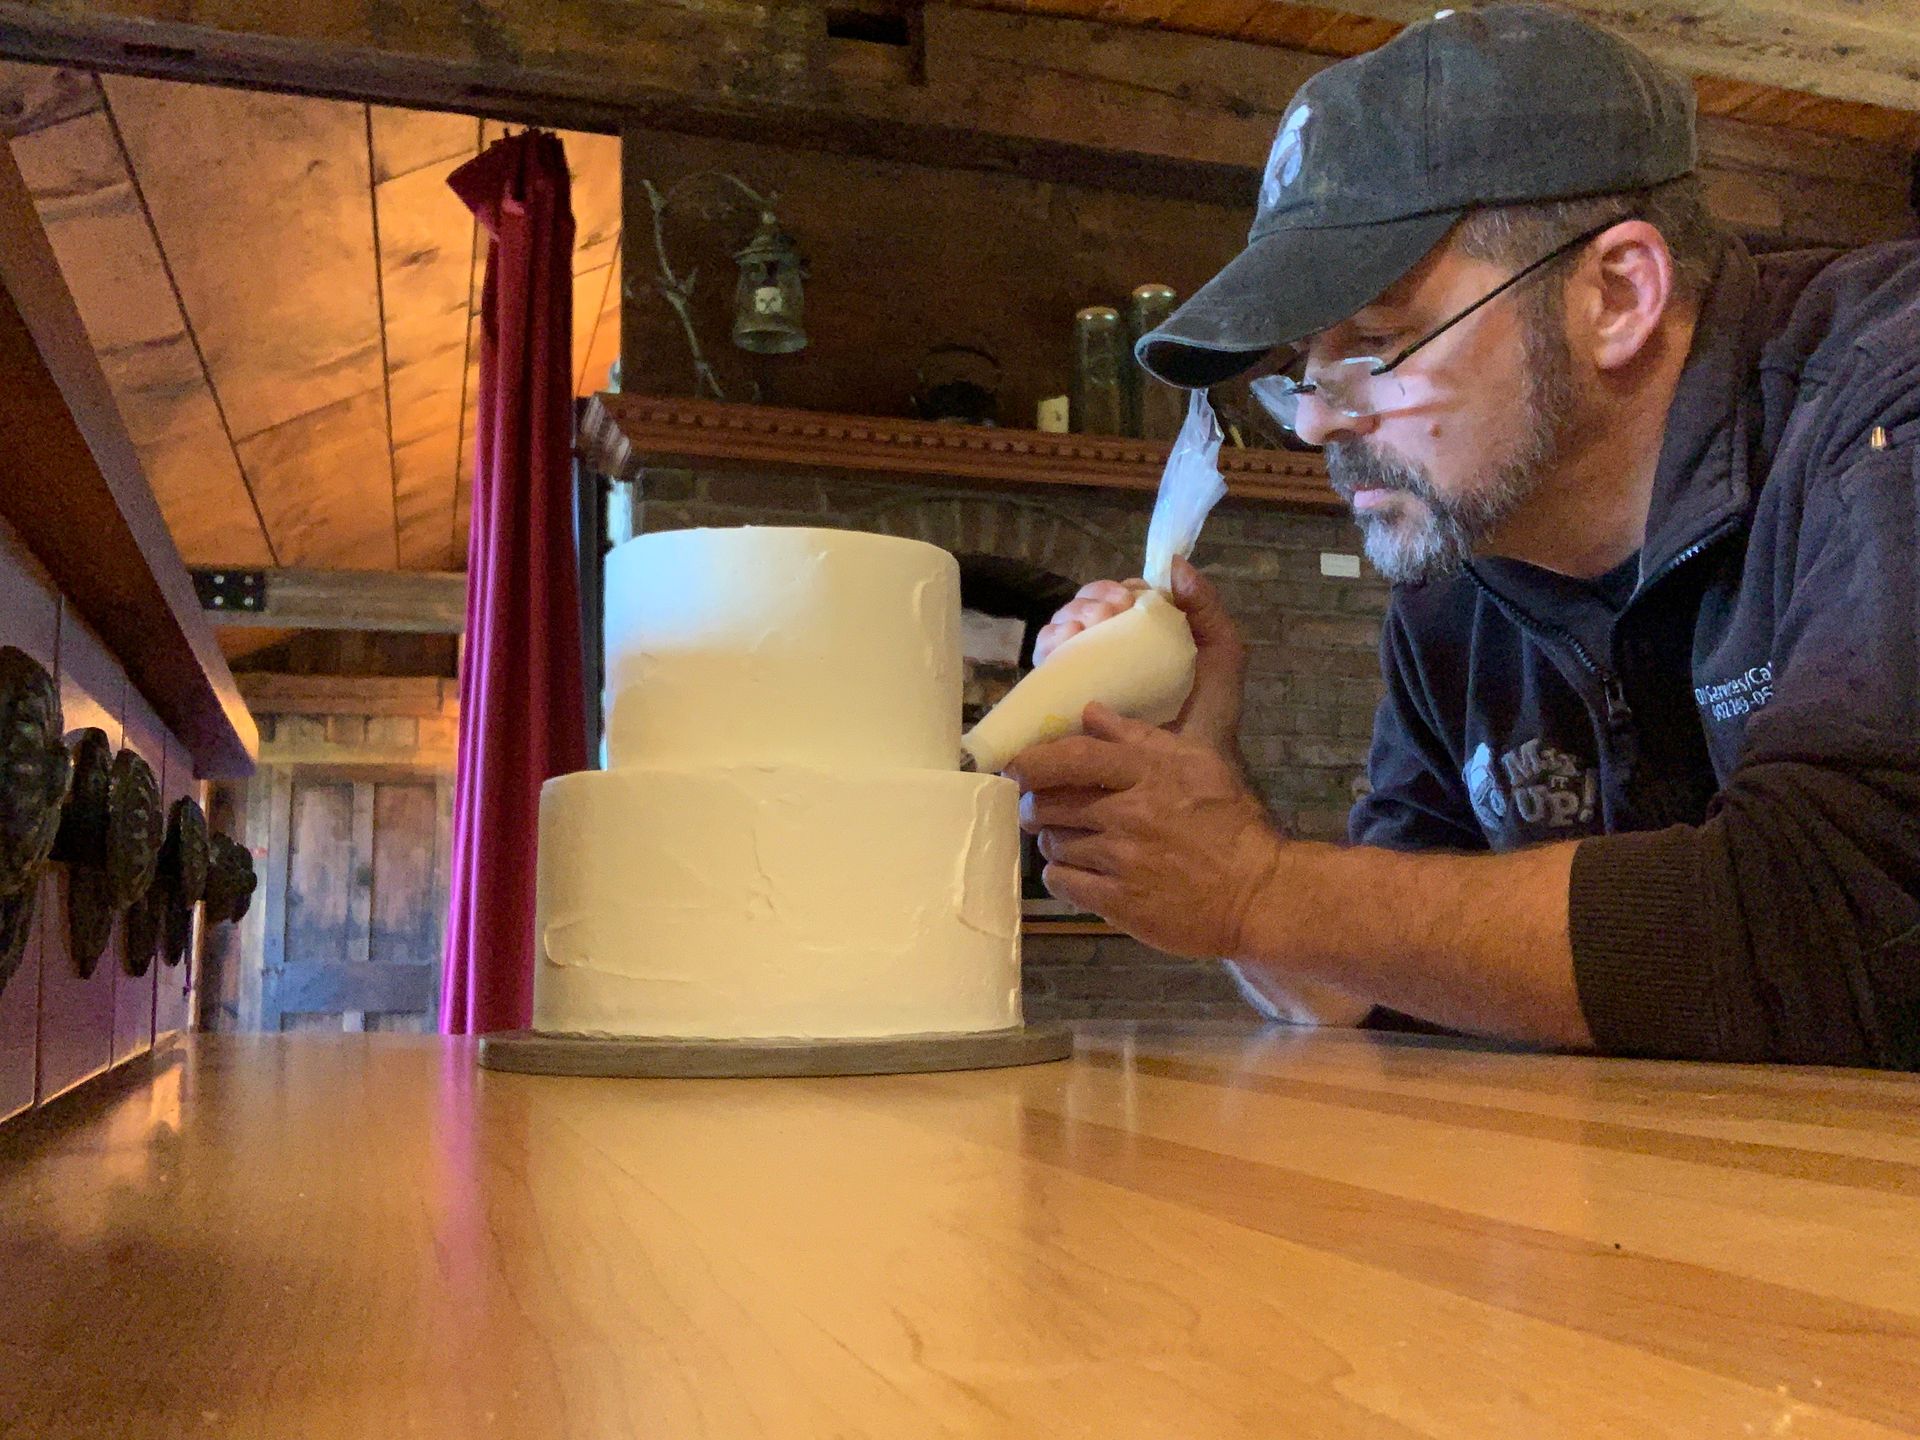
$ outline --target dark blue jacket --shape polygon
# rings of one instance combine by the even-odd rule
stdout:
[[[1377,716],[1368,795],[1351,814],[1353,841],[1399,849],[1499,850],[1581,836],[1572,871],[1571,932],[1579,999],[1599,1045],[1616,1053],[1920,1068],[1920,343],[1920,241],[1754,258],[1735,245],[1716,273],[1670,413],[1638,568],[1615,581],[1574,581],[1515,561],[1481,560],[1448,581],[1395,588],[1381,642],[1387,692]]]

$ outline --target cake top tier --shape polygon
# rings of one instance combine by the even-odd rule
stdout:
[[[950,553],[922,542],[860,532],[801,528],[740,527],[656,532],[618,546],[607,558],[605,619],[609,755],[614,767],[677,768],[755,763],[953,769],[959,756],[961,686],[958,565]]]

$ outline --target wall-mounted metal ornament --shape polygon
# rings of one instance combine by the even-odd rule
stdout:
[[[164,927],[160,957],[170,966],[179,964],[184,958],[191,934],[193,908],[203,897],[209,870],[210,852],[209,832],[204,812],[196,800],[185,797],[175,800],[169,812],[166,836],[158,863],[155,890],[164,894]]]
[[[72,767],[72,779],[61,815],[51,858],[65,864],[104,868],[106,857],[113,749],[103,729],[88,727],[71,733],[67,738]]]
[[[0,646],[0,901],[6,902],[0,914],[0,986],[10,979],[24,955],[40,873],[55,843],[72,764],[61,740],[61,712],[57,686],[46,669],[26,653],[12,646]]]
[[[56,683],[43,666],[19,649],[0,646],[0,894],[15,895],[33,887],[54,843],[71,772],[71,761],[61,737],[61,711]]]
[[[209,831],[204,810],[193,798],[183,797],[175,800],[169,810],[164,840],[159,857],[156,874],[158,879],[189,906],[202,898],[210,860]]]
[[[115,908],[128,906],[145,893],[153,881],[165,832],[165,818],[157,782],[150,765],[136,752],[124,748],[115,756],[110,776],[109,809],[105,867]]]
[[[91,976],[110,939],[115,916],[120,908],[115,904],[106,871],[100,868],[74,865],[67,868],[64,886],[67,906],[70,956],[76,973],[82,980]]]
[[[144,976],[150,967],[160,943],[168,894],[163,886],[154,884],[126,910],[123,929],[122,961],[127,974],[136,978]]]
[[[178,966],[184,959],[191,940],[194,906],[169,891],[165,891],[166,898],[161,939],[160,956],[166,967]]]
[[[204,893],[205,917],[208,924],[236,921],[247,913],[257,884],[253,855],[247,848],[223,834],[216,832],[211,835],[211,856]]]
[[[90,726],[68,735],[67,742],[72,760],[72,779],[51,857],[66,866],[65,893],[71,958],[81,979],[90,976],[108,942],[116,908],[106,876],[113,749],[104,731]]]

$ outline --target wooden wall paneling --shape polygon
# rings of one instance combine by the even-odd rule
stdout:
[[[481,123],[469,117],[373,107],[370,112],[373,148],[374,204],[378,224],[388,383],[392,406],[394,486],[401,568],[446,568],[457,563],[452,540],[453,495],[458,468],[474,217],[445,182],[452,170],[476,153]]]
[[[452,679],[427,676],[360,677],[243,672],[239,679],[242,692],[255,714],[335,714],[356,716],[399,715],[427,718],[457,712],[457,684]]]
[[[93,101],[88,108],[61,123],[16,139],[12,146],[62,270],[173,539],[189,562],[255,565],[272,564],[272,555],[132,177],[92,77],[81,76],[74,92]]]
[[[122,969],[122,923],[116,919],[109,941],[90,976],[83,979],[75,970],[68,938],[65,875],[52,876],[42,935],[41,1012],[38,1098],[43,1102],[106,1069],[112,1063],[116,1030],[116,980]],[[59,651],[63,717],[69,729],[98,725],[116,750],[126,742],[124,720],[128,687],[124,671],[92,629],[66,604],[62,605]]]
[[[434,804],[435,812],[434,848],[432,867],[433,885],[430,902],[434,925],[434,941],[430,952],[436,964],[444,965],[446,925],[449,901],[453,830],[454,772],[451,768],[435,776]],[[435,985],[435,1011],[426,1018],[422,1029],[428,1033],[437,1030],[440,984]],[[444,972],[437,979],[444,980]]]
[[[252,1032],[265,1028],[262,1018],[267,906],[266,881],[276,852],[269,851],[270,816],[276,788],[270,771],[278,767],[265,767],[244,785],[244,801],[236,837],[250,848],[260,881],[252,904],[237,924],[215,927],[220,936],[222,963],[229,978],[223,980],[222,993],[233,997],[231,1018],[221,1015],[221,1027]]]
[[[368,959],[375,964],[430,968],[436,1001],[443,911],[437,902],[438,815],[439,787],[435,777],[409,781],[394,780],[358,786],[370,796],[372,813],[368,834],[370,860],[372,920]],[[376,1013],[367,1017],[368,1029],[419,1031],[432,1028],[433,1016],[424,1011]]]
[[[286,963],[288,870],[291,845],[293,774],[290,766],[263,763],[251,784],[265,794],[265,846],[250,840],[262,876],[256,907],[260,912],[260,1001],[256,1028],[273,1034],[281,1031],[280,977]],[[282,720],[275,721],[276,739]]]
[[[363,858],[356,854],[355,787],[346,780],[296,774],[292,786],[286,896],[286,934],[280,981],[283,1025],[289,1028],[310,1028],[300,1016],[318,1009],[310,996],[302,997],[303,979],[313,970],[355,963],[356,919],[366,887]],[[337,1008],[330,1029],[342,1028]]]
[[[57,892],[51,877],[43,877],[33,925],[22,960],[0,993],[0,1121],[31,1106],[35,1099],[42,953],[41,931]],[[10,526],[0,520],[0,645],[12,645],[30,655],[57,675],[59,601],[50,579]]]
[[[161,962],[155,957],[142,976],[129,976],[123,963],[114,966],[114,1004],[115,1014],[113,1059],[116,1064],[150,1048],[154,1037],[156,996]],[[164,814],[178,792],[168,777],[168,736],[147,701],[129,685],[125,701],[125,744],[148,761],[159,785]]]
[[[153,1021],[153,1037],[156,1044],[165,1036],[190,1029],[193,1010],[193,991],[198,979],[196,972],[196,946],[190,943],[186,957],[175,967],[156,959],[153,970],[155,995]],[[163,790],[169,804],[180,798],[195,798],[204,806],[203,788],[193,775],[191,759],[184,747],[169,734],[164,739],[166,762]]]
[[[364,108],[354,104],[116,77],[105,81],[108,95],[219,393],[280,562],[389,567],[396,561],[394,513],[375,275],[369,159]]]
[[[747,356],[729,344],[732,252],[751,220],[739,210],[715,220],[680,212],[669,223],[669,246],[676,269],[699,267],[695,322],[731,399],[751,398],[757,382],[764,403],[873,415],[907,414],[915,364],[927,347],[942,340],[985,345],[1003,364],[1001,423],[1030,427],[1035,400],[1068,390],[1070,318],[1086,303],[1122,304],[1135,283],[1160,279],[1187,296],[1240,249],[1252,210],[1246,200],[1216,206],[1015,177],[632,129],[625,136],[630,243],[624,246],[623,388],[633,394],[689,395],[694,381],[679,323],[657,290],[655,260],[650,229],[641,178],[663,184],[705,168],[724,168],[781,195],[780,213],[808,257],[807,349],[792,356]],[[1724,120],[1702,124],[1703,176],[1721,218],[1740,229],[1801,243],[1858,244],[1911,232],[1907,152],[1902,149]]]
[[[344,954],[345,964],[368,964],[371,956],[373,915],[376,786],[362,783],[350,786],[350,844],[344,874],[335,873],[346,882],[348,899]],[[348,1031],[363,1031],[367,1017],[365,1010],[348,1008],[341,1015],[341,1029]]]
[[[239,982],[242,962],[238,948],[239,928],[236,924],[203,925],[194,976],[192,1009],[195,1029],[225,1031],[235,1028],[240,1008]],[[247,844],[246,823],[247,787],[230,782],[205,784],[209,828],[227,835],[240,844]]]
[[[943,342],[982,345],[1002,364],[1000,419],[1007,426],[1032,427],[1037,400],[1069,390],[1072,316],[1086,304],[1124,305],[1134,285],[1161,280],[1188,296],[1243,246],[1249,214],[1235,207],[1161,199],[1014,177],[634,130],[624,136],[631,234],[651,236],[641,179],[661,184],[709,167],[730,170],[758,189],[780,191],[779,214],[807,257],[807,349],[789,356],[751,356],[729,343],[735,250],[749,236],[755,218],[747,207],[732,206],[715,222],[689,212],[672,216],[668,239],[675,270],[699,269],[693,310],[704,348],[732,399],[748,399],[757,381],[763,403],[871,415],[909,415],[916,368],[926,349]],[[682,327],[656,289],[657,262],[650,238],[622,249],[627,297],[622,326],[622,389],[635,394],[691,395],[694,381]]]

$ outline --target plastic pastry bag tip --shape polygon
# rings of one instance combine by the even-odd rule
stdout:
[[[1203,387],[1191,391],[1188,413],[1171,451],[1160,483],[1146,541],[1144,577],[1156,590],[1171,594],[1173,558],[1190,557],[1206,517],[1228,490],[1217,465],[1224,435]]]

